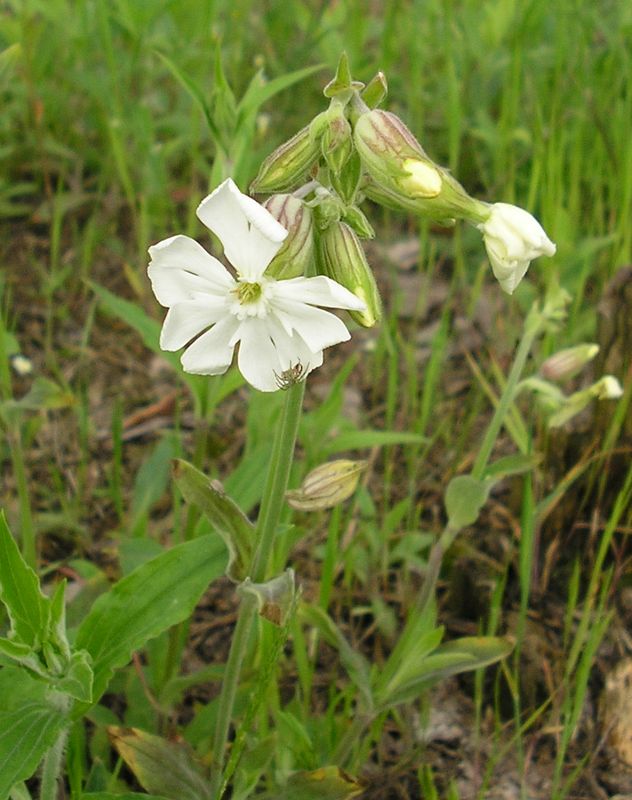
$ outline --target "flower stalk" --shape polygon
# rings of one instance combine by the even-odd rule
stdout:
[[[305,385],[303,380],[288,388],[281,418],[278,424],[267,478],[256,528],[256,547],[250,570],[251,579],[256,583],[263,582],[267,576],[267,570],[282,509],[292,461],[301,412]],[[225,752],[239,678],[246,653],[257,611],[257,601],[254,595],[246,594],[242,597],[220,694],[217,720],[212,749],[213,773],[211,783],[211,797],[215,800],[221,800],[226,788],[226,776],[223,768]]]

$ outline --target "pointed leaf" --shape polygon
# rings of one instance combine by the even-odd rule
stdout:
[[[83,650],[73,652],[66,673],[61,680],[57,682],[56,687],[58,690],[66,693],[77,700],[88,703],[92,702],[93,671],[91,665],[91,659],[87,652]]]
[[[108,792],[90,792],[81,794],[81,800],[170,800],[163,795],[151,795],[144,793],[127,792],[119,794]]]
[[[243,120],[251,114],[255,113],[266,101],[298,82],[322,69],[323,65],[320,64],[300,69],[275,78],[267,82],[263,81],[261,72],[255,74],[238,106],[238,120]]]
[[[226,561],[225,548],[219,538],[211,534],[176,546],[139,567],[120,581],[108,592],[97,599],[88,615],[81,624],[76,639],[76,649],[85,649],[92,656],[94,675],[93,701],[97,701],[105,690],[114,670],[128,663],[133,653],[144,646],[146,642],[189,616],[201,596],[211,581],[224,573]]]
[[[107,731],[114,746],[142,786],[149,792],[159,793],[172,800],[210,800],[210,786],[190,747],[184,742],[170,741],[135,728],[126,728],[110,726]]]
[[[0,798],[7,798],[13,785],[30,777],[35,771],[46,751],[52,746],[60,732],[67,723],[67,718],[60,710],[39,702],[33,702],[11,711],[0,711]]]
[[[153,51],[158,55],[174,76],[189,94],[202,111],[216,146],[226,154],[226,148],[220,131],[215,123],[209,106],[205,99],[201,89],[192,81],[188,75],[184,72],[169,58],[158,50]]]
[[[489,483],[478,480],[470,475],[462,475],[452,479],[448,485],[445,495],[445,504],[448,516],[448,525],[454,530],[459,530],[472,524],[477,520],[481,510],[487,499],[491,487]]]
[[[326,612],[320,607],[304,603],[299,606],[299,612],[302,620],[316,628],[327,642],[338,650],[341,661],[350,678],[361,694],[368,710],[373,707],[373,700],[370,679],[370,668],[366,659],[358,652],[352,648],[342,632]]]
[[[0,597],[7,608],[12,624],[13,631],[17,639],[28,645],[34,645],[43,639],[46,634],[50,601],[42,594],[36,573],[25,562],[7,525],[4,512],[0,511]]]
[[[538,466],[541,459],[537,454],[528,454],[516,453],[499,459],[488,466],[485,473],[486,480],[492,479],[495,482],[505,477],[522,474],[531,470]]]
[[[345,771],[336,766],[330,766],[309,772],[298,772],[291,775],[284,790],[275,796],[280,800],[348,800],[359,795],[363,791],[363,787]]]
[[[227,572],[230,578],[240,583],[247,577],[251,562],[254,545],[254,527],[241,510],[225,492],[219,483],[211,480],[191,464],[181,459],[175,459],[173,469],[174,479],[186,501],[198,507],[204,514],[224,541],[229,553]]]
[[[397,688],[389,697],[383,700],[382,710],[416,699],[421,692],[449,676],[487,666],[509,655],[515,645],[510,639],[499,637],[464,637],[441,645],[434,652],[419,663],[416,675],[406,684]]]

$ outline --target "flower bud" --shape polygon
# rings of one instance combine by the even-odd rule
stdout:
[[[344,107],[334,102],[327,112],[328,122],[327,126],[322,133],[320,141],[323,156],[330,170],[335,174],[339,174],[353,152],[352,129],[344,114]]]
[[[332,508],[347,499],[355,492],[361,474],[367,466],[367,461],[356,461],[341,459],[320,465],[307,475],[299,489],[286,492],[286,498],[289,505],[293,508],[300,511],[314,511]]]
[[[504,203],[497,203],[492,205],[487,219],[476,226],[482,231],[486,249],[496,278],[505,292],[512,294],[524,276],[532,260],[542,255],[553,256],[556,251],[556,246],[548,238],[543,229],[534,217],[526,211],[513,205]]]
[[[594,399],[602,400],[607,399],[617,399],[622,396],[623,390],[619,382],[614,376],[606,375],[589,387],[574,393],[564,399],[563,405],[548,420],[549,427],[558,427],[564,424],[583,410]]]
[[[372,180],[366,190],[367,196],[390,207],[428,216],[438,221],[457,217],[463,217],[473,221],[482,221],[481,204],[469,196],[462,187],[448,172],[437,165],[430,159],[412,133],[398,117],[390,112],[375,109],[361,115],[356,121],[354,129],[354,141],[365,168]]]
[[[303,181],[320,156],[320,147],[318,142],[310,132],[310,126],[307,126],[281,145],[263,161],[258,174],[250,187],[251,193],[260,193],[281,192],[294,188]]]
[[[606,375],[590,387],[590,391],[593,397],[597,399],[619,399],[623,394],[623,389],[617,378],[610,375]]]
[[[564,380],[574,376],[590,361],[595,357],[599,350],[598,344],[582,344],[574,347],[568,348],[561,350],[547,358],[542,364],[540,368],[540,372],[543,377],[549,380]]]
[[[352,318],[363,327],[372,327],[381,318],[382,312],[380,296],[372,271],[367,262],[362,246],[353,230],[345,223],[340,222],[330,226],[323,231],[320,236],[322,263],[324,274],[341,284],[364,302],[366,307],[364,311],[349,311]]]
[[[287,279],[309,274],[314,260],[314,248],[312,211],[306,204],[299,199],[289,194],[277,194],[271,196],[263,205],[282,226],[288,231],[288,235],[284,241],[282,246],[266,270],[265,274],[278,280]]]

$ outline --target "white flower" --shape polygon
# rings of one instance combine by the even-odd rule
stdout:
[[[512,294],[524,276],[532,260],[542,255],[553,256],[557,248],[549,239],[543,229],[534,217],[526,211],[513,205],[504,203],[492,204],[488,219],[476,226],[482,231],[485,244],[494,274],[505,292]]]
[[[158,302],[169,309],[161,332],[160,347],[173,352],[188,344],[181,360],[184,370],[194,374],[222,375],[231,364],[235,346],[239,343],[238,366],[247,381],[260,391],[274,391],[322,364],[324,348],[349,339],[350,335],[342,321],[332,313],[319,309],[316,305],[362,311],[365,306],[356,296],[334,281],[324,276],[278,280],[263,275],[287,236],[287,231],[258,203],[238,190],[229,178],[201,203],[196,211],[199,218],[222,242],[226,258],[236,269],[236,278],[193,239],[179,234],[148,248],[151,259],[148,272]]]

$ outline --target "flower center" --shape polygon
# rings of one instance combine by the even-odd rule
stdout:
[[[240,279],[237,285],[231,292],[234,299],[230,307],[231,312],[241,320],[251,317],[263,318],[266,317],[269,311],[269,300],[273,290],[272,285],[274,282],[262,277],[259,281],[253,282]]]
[[[262,288],[260,284],[255,282],[254,283],[248,282],[240,282],[236,290],[237,299],[241,305],[246,305],[255,303],[262,297]]]

